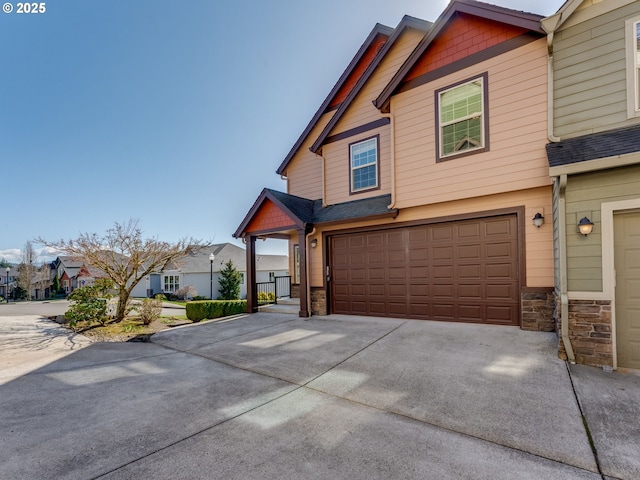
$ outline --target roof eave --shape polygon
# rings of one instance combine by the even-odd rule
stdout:
[[[379,35],[385,35],[389,38],[392,34],[394,29],[378,23],[374,27],[360,48],[323,102],[310,121],[285,158],[276,171],[277,174],[283,175],[289,163],[300,148],[324,113],[331,102],[346,80],[351,74],[371,45]]]
[[[380,94],[373,102],[374,106],[383,112],[388,111],[390,98],[396,91],[403,79],[409,72],[455,13],[464,13],[494,20],[528,29],[544,35],[546,34],[541,24],[542,16],[513,10],[472,0],[453,0],[438,18],[425,36],[416,47]]]
[[[318,154],[322,145],[346,110],[355,97],[360,91],[387,53],[392,47],[399,36],[408,28],[412,28],[422,30],[426,32],[434,25],[430,22],[406,15],[405,15],[394,31],[392,35],[360,78],[350,93],[337,111],[325,127],[319,136],[310,148],[311,152]]]

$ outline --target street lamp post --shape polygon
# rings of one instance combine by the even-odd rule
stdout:
[[[215,256],[212,252],[209,257],[210,263],[210,299],[213,300],[213,264],[215,257]]]
[[[9,303],[9,277],[10,267],[6,267],[6,275],[5,294],[7,303]]]

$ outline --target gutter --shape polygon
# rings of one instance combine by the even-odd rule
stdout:
[[[547,74],[548,83],[547,90],[547,136],[550,142],[555,143],[561,141],[561,138],[554,135],[554,119],[553,110],[554,104],[553,100],[554,88],[553,63],[554,62],[553,49],[553,43],[555,32],[560,25],[563,16],[559,13],[542,20],[541,25],[544,31],[547,32],[547,47],[548,51]]]

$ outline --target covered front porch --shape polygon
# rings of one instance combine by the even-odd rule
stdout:
[[[399,211],[388,208],[391,196],[385,195],[328,206],[323,206],[321,200],[311,200],[265,188],[255,202],[234,234],[234,238],[242,238],[246,246],[247,313],[258,313],[259,303],[256,273],[256,241],[260,239],[284,239],[289,241],[289,264],[292,280],[292,296],[299,296],[299,317],[308,317],[319,312],[327,312],[327,307],[321,309],[312,307],[312,295],[315,290],[322,290],[324,299],[329,287],[330,275],[322,273],[328,268],[325,233],[318,230],[332,225],[337,231],[351,226],[355,220],[395,217]],[[311,285],[312,260],[317,285]]]

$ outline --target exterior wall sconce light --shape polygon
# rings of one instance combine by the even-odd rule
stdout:
[[[317,239],[313,238],[315,239],[312,239],[310,244],[312,248],[316,248],[318,243]]]
[[[541,213],[537,212],[533,218],[533,224],[538,228],[540,228],[544,222],[544,217]]]
[[[584,217],[579,221],[578,226],[579,232],[585,236],[585,237],[591,233],[592,233],[594,224],[589,218],[585,217]]]

